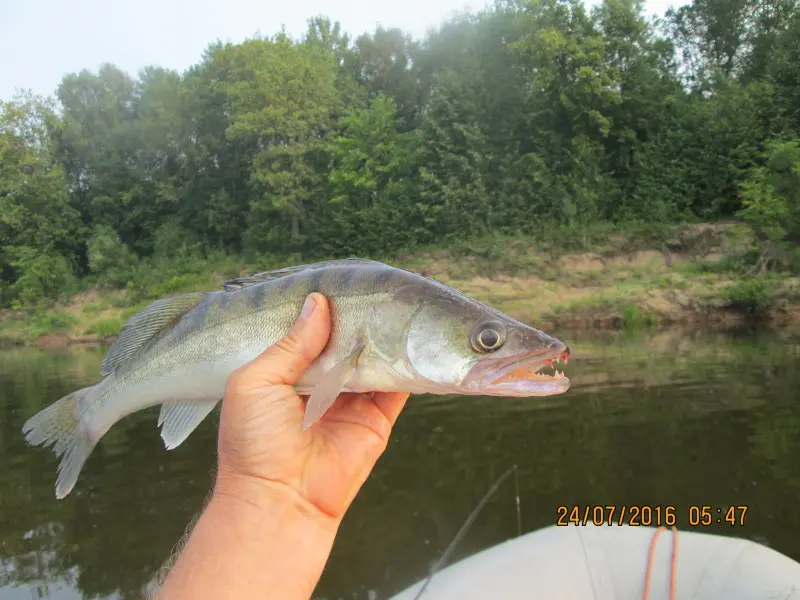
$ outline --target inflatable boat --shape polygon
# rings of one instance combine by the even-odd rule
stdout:
[[[763,545],[744,539],[683,530],[619,525],[550,526],[499,544],[453,564],[434,574],[421,595],[420,600],[684,600],[800,600],[800,563]],[[414,600],[426,581],[422,580],[394,596],[389,600]]]

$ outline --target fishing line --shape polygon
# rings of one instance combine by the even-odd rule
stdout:
[[[516,498],[515,496],[517,522],[518,530],[517,535],[518,537],[522,535],[521,518],[520,500],[519,483],[519,479],[518,470],[515,465],[513,466],[515,477],[515,488]]]
[[[577,531],[578,538],[581,544],[582,549],[587,570],[589,574],[589,578],[592,588],[592,595],[595,600],[599,597],[595,586],[595,579],[591,568],[591,564],[580,527],[579,527]]]
[[[505,479],[513,472],[517,474],[516,481],[516,499],[518,531],[521,535],[521,520],[519,490],[517,465],[515,463],[504,473],[497,480],[481,500],[469,516],[447,548],[441,557],[432,568],[429,575],[420,589],[415,596],[413,600],[418,600],[425,591],[436,572],[441,569],[452,554],[456,546],[466,533],[469,528],[477,517],[483,507],[497,490]]]

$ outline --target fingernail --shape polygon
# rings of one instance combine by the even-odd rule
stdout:
[[[313,313],[316,307],[316,301],[312,295],[309,295],[305,301],[300,315],[300,319],[308,319]]]

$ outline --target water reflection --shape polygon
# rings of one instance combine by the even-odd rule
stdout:
[[[648,335],[558,333],[574,350],[568,371],[574,384],[568,395],[532,401],[521,399],[417,397],[403,414],[389,448],[347,516],[318,590],[319,598],[384,598],[425,575],[492,482],[511,464],[519,465],[523,531],[554,524],[557,505],[614,504],[677,505],[679,521],[691,504],[749,505],[744,527],[716,525],[701,530],[756,539],[800,561],[796,504],[800,489],[796,458],[800,453],[800,407],[798,403],[800,338],[790,332],[731,335],[677,332]],[[98,348],[51,352],[27,349],[0,352],[0,448],[3,463],[0,478],[0,599],[138,598],[204,501],[213,475],[216,418],[204,423],[179,449],[165,453],[155,426],[157,408],[133,416],[114,427],[93,452],[71,496],[60,502],[53,497],[56,461],[50,452],[26,446],[19,430],[25,419],[70,391],[96,381],[102,353]],[[456,559],[516,535],[513,484],[505,484],[492,499],[461,544]]]

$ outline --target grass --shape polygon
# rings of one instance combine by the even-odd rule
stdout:
[[[60,334],[67,333],[77,320],[67,312],[56,310],[48,310],[46,311],[37,311],[17,317],[0,321],[0,341],[4,340],[9,343],[22,343],[37,339],[48,334]]]
[[[126,321],[121,316],[117,318],[105,319],[90,326],[85,330],[86,334],[95,335],[102,337],[117,336],[121,331]]]

